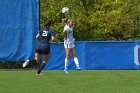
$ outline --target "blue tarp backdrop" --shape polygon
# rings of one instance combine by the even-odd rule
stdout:
[[[4,1],[0,2],[0,60],[5,61],[13,61],[24,60],[30,57],[32,57],[33,50],[36,43],[35,42],[35,35],[38,31],[38,23],[39,9],[38,4],[39,6],[39,1],[37,0],[2,0]]]
[[[39,0],[3,0],[0,4],[0,61],[10,61],[8,62],[17,61],[24,61],[28,59],[32,59],[34,56],[34,50],[37,43],[35,39],[35,35],[37,34],[38,30],[38,25],[39,9],[38,4],[39,6]],[[79,60],[81,68],[84,69],[88,70],[97,69],[139,69],[140,55],[140,41],[97,41],[93,42],[76,42],[76,50],[77,56]],[[59,47],[54,44],[56,43],[51,43],[51,52],[49,61],[45,69],[54,70],[60,70],[64,69],[65,50],[63,46],[63,42]],[[70,69],[75,69],[75,65],[72,57],[70,57],[69,68]]]

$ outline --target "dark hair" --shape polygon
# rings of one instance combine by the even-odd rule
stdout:
[[[44,26],[49,27],[50,27],[52,23],[51,20],[47,20],[44,22]]]

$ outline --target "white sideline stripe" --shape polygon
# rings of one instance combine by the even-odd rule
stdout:
[[[134,62],[138,67],[140,65],[139,58],[138,60],[139,54],[138,52],[140,51],[138,51],[140,47],[140,45],[136,45],[134,48]]]

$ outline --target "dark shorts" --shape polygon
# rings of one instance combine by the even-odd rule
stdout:
[[[36,53],[40,54],[47,55],[50,53],[50,45],[48,44],[39,44],[36,48]]]

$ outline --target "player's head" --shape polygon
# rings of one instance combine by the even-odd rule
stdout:
[[[72,19],[68,19],[67,22],[67,24],[71,26],[72,24],[73,26],[73,20]]]
[[[44,23],[45,28],[46,27],[50,27],[52,24],[51,20],[46,20]]]

